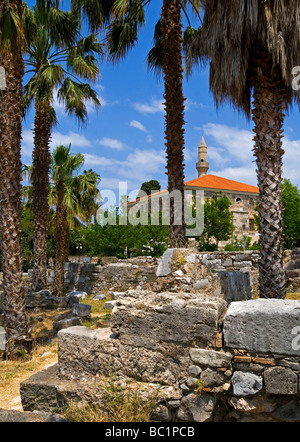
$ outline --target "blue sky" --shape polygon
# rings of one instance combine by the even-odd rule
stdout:
[[[140,35],[138,44],[128,55],[125,60],[115,65],[105,62],[100,67],[101,77],[95,86],[103,107],[98,111],[88,104],[89,118],[86,127],[79,127],[74,118],[67,117],[59,103],[55,103],[59,124],[53,129],[51,149],[60,144],[72,144],[72,152],[84,154],[86,159],[85,168],[92,168],[101,175],[100,191],[106,189],[118,190],[119,181],[127,181],[129,192],[139,189],[142,183],[151,179],[157,179],[163,188],[167,188],[166,164],[164,138],[163,81],[147,70],[146,55],[152,46],[154,26],[159,17],[161,2],[154,1],[148,7],[146,24]],[[230,106],[224,106],[217,111],[212,97],[209,91],[209,76],[208,69],[195,68],[190,78],[184,80],[184,93],[186,98],[185,129],[185,176],[187,181],[197,178],[196,166],[198,145],[203,134],[208,148],[209,173],[253,185],[257,185],[256,169],[252,152],[253,142],[252,123]],[[283,175],[300,187],[300,175],[298,171],[300,164],[300,136],[299,111],[296,107],[286,118],[284,146],[285,151]],[[33,146],[33,138],[32,129],[34,114],[31,110],[23,125],[22,159],[24,163],[30,164]]]

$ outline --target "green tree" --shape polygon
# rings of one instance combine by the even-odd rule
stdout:
[[[227,241],[232,237],[234,229],[233,220],[233,215],[230,210],[231,203],[227,196],[215,194],[213,198],[206,200],[204,207],[204,230],[203,237],[208,245],[213,239],[216,243],[218,247],[219,241]]]
[[[152,195],[150,194],[154,191],[159,191],[161,190],[161,186],[159,182],[156,180],[150,180],[152,181],[144,182],[142,185],[140,190],[148,195]],[[141,197],[139,195],[143,195],[143,193],[138,193],[137,199]]]
[[[299,94],[293,86],[293,68],[299,64],[300,52],[300,4],[291,0],[276,0],[254,1],[242,0],[235,2],[224,0],[204,0],[205,11],[202,26],[188,49],[189,66],[192,62],[205,61],[210,62],[210,88],[218,106],[227,101],[231,103],[250,119],[251,113],[254,125],[254,153],[256,157],[258,180],[260,195],[259,213],[260,221],[260,249],[261,253],[260,274],[260,295],[268,298],[286,298],[285,273],[283,266],[283,222],[282,199],[282,160],[284,152],[282,147],[283,127],[286,110],[290,108],[296,100],[299,104]]]
[[[36,4],[32,10],[25,8],[24,19],[24,25],[26,41],[26,64],[28,68],[27,73],[33,73],[25,87],[25,104],[28,108],[33,101],[35,105],[34,140],[32,180],[34,230],[34,260],[32,284],[33,290],[37,291],[45,287],[46,283],[47,260],[46,253],[47,225],[49,214],[48,194],[49,190],[49,166],[50,154],[49,145],[51,137],[51,130],[56,121],[56,117],[53,105],[56,92],[58,100],[63,102],[67,113],[75,116],[80,123],[86,122],[87,116],[86,102],[91,99],[97,106],[101,105],[95,92],[88,83],[78,81],[77,77],[94,81],[100,75],[96,56],[102,54],[102,47],[94,35],[79,39],[80,22],[73,12],[63,11],[58,8],[59,1],[37,0]]]
[[[55,289],[58,296],[63,295],[64,281],[63,265],[69,250],[69,227],[71,222],[78,221],[79,218],[87,219],[89,210],[95,211],[96,203],[91,204],[90,199],[94,200],[100,178],[96,173],[91,170],[81,175],[77,174],[84,164],[84,156],[81,154],[74,154],[70,153],[71,145],[67,146],[58,146],[52,153],[50,165],[50,173],[52,186],[50,197],[51,205],[55,207],[55,247],[56,251],[55,262]]]
[[[283,213],[283,230],[285,243],[285,247],[291,249],[298,245],[300,241],[300,191],[298,187],[293,185],[289,179],[284,179],[282,187]]]
[[[24,72],[23,54],[24,50],[24,35],[22,23],[22,17],[23,11],[22,0],[0,0],[0,66],[5,70],[5,89],[0,91],[0,205],[0,217],[2,232],[2,239],[1,243],[2,255],[3,289],[3,301],[4,325],[7,340],[6,351],[7,357],[13,357],[18,355],[18,350],[30,351],[32,347],[32,341],[31,330],[25,308],[25,289],[22,276],[21,241],[20,225],[21,221],[21,186],[22,172],[20,148],[21,144],[21,136],[23,97],[22,83]]]

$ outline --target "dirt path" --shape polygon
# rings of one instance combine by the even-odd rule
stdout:
[[[20,383],[27,379],[35,373],[48,367],[57,362],[57,354],[51,354],[48,356],[44,357],[40,364],[34,364],[36,368],[32,369],[26,369],[19,370],[20,374],[13,376],[8,380],[0,380],[0,409],[9,410],[23,411],[20,394]],[[6,365],[11,363],[4,362],[0,362],[0,370]],[[14,368],[18,370],[18,364],[16,363]]]

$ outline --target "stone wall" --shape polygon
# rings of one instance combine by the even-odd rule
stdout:
[[[156,421],[198,422],[213,421],[300,421],[299,386],[300,366],[300,301],[270,300],[261,299],[242,302],[233,302],[227,309],[225,300],[211,298],[204,295],[196,297],[190,294],[148,293],[136,293],[118,300],[112,314],[112,325],[110,329],[90,330],[83,327],[76,327],[60,331],[58,335],[58,370],[61,379],[72,379],[77,382],[90,376],[106,376],[113,373],[123,379],[128,378],[149,385],[161,386],[171,392],[167,397],[159,397],[152,419]]]

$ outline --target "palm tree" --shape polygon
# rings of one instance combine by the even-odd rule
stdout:
[[[226,0],[203,0],[205,11],[203,25],[189,48],[189,64],[204,58],[210,61],[210,88],[218,106],[227,100],[250,119],[251,113],[254,124],[254,153],[256,157],[260,198],[259,211],[261,230],[260,246],[261,250],[260,281],[261,296],[271,298],[285,298],[285,273],[283,269],[282,206],[281,190],[282,176],[282,160],[284,152],[282,147],[283,127],[285,113],[291,106],[294,100],[299,101],[299,96],[292,88],[292,68],[299,64],[300,54],[300,4],[291,0],[276,0],[230,2]]]
[[[181,15],[182,9],[186,14],[185,7],[189,3],[198,14],[200,5],[198,0],[163,0],[162,5],[161,21],[156,29],[156,34],[162,33],[162,47],[161,51],[165,90],[164,96],[165,102],[165,133],[167,158],[168,189],[170,194],[176,190],[181,192],[181,204],[176,205],[171,197],[170,230],[170,247],[182,247],[186,245],[183,211],[184,205],[183,195],[184,187],[184,166],[183,162],[184,154],[184,104],[185,100],[182,87],[183,77],[182,57],[183,41]],[[133,0],[115,0],[111,5],[112,20],[108,28],[107,39],[108,52],[111,60],[116,61],[125,56],[130,48],[134,46],[138,39],[139,28],[144,25],[145,17],[144,7],[151,1]],[[84,7],[84,11],[90,21],[92,28],[97,28],[97,16],[90,14],[88,8],[89,2],[85,0],[73,0],[73,4]],[[178,211],[183,222],[180,226],[176,222]]]
[[[51,129],[56,120],[55,110],[52,106],[56,91],[58,100],[64,102],[68,115],[75,115],[79,122],[83,123],[87,118],[86,102],[91,99],[98,107],[100,104],[96,94],[89,84],[76,81],[75,75],[94,81],[100,73],[95,55],[103,54],[101,46],[94,35],[79,39],[79,22],[74,13],[58,10],[58,2],[43,1],[39,0],[31,12],[27,7],[24,16],[24,24],[26,39],[26,49],[28,56],[26,60],[28,71],[34,73],[25,87],[25,103],[27,107],[34,101],[35,105],[33,162],[32,180],[33,188],[34,242],[34,261],[32,287],[34,291],[40,290],[46,286],[46,279],[47,261],[46,252],[47,222],[49,214],[48,196],[49,190],[49,164],[50,156],[49,145],[51,137]]]
[[[67,146],[58,146],[51,155],[51,180],[52,184],[51,197],[51,205],[55,207],[55,242],[56,252],[55,275],[55,289],[58,296],[63,295],[64,280],[63,265],[69,251],[69,227],[71,222],[78,218],[85,221],[96,212],[98,207],[95,199],[98,193],[97,186],[100,179],[99,175],[92,170],[86,171],[81,175],[76,175],[84,163],[84,156],[81,154],[70,154],[71,145]]]
[[[0,216],[2,231],[2,262],[4,303],[3,307],[4,315],[4,327],[6,331],[7,344],[6,349],[7,357],[12,357],[18,354],[18,350],[31,350],[32,344],[31,331],[25,309],[25,289],[22,278],[21,242],[20,233],[21,198],[21,188],[22,170],[20,152],[23,95],[22,86],[22,80],[24,72],[23,54],[24,46],[24,38],[22,26],[22,0],[0,0],[0,66],[5,69],[6,81],[6,88],[0,91],[0,172],[0,201],[1,205]]]

